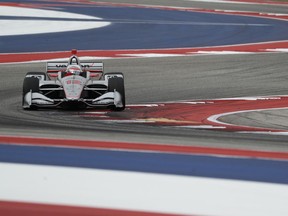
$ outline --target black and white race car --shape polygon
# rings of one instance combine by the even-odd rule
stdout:
[[[124,77],[122,73],[104,73],[104,67],[103,62],[80,62],[79,58],[76,56],[77,52],[76,50],[72,50],[72,55],[68,61],[51,62],[47,62],[47,67],[46,72],[28,72],[25,77],[23,85],[23,100],[22,104],[24,109],[34,109],[48,107],[76,108],[97,107],[102,107],[117,111],[121,111],[125,109],[125,100]]]

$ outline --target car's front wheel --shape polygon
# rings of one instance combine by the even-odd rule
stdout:
[[[122,107],[118,107],[116,106],[112,108],[112,110],[117,111],[123,111],[125,108],[126,107],[125,96],[124,79],[121,77],[110,77],[108,81],[108,92],[112,92],[116,91],[121,95]]]
[[[39,92],[39,79],[35,77],[27,77],[24,79],[23,86],[23,90],[22,101],[22,105],[24,109],[35,109],[34,107],[28,106],[27,105],[27,101],[25,99],[26,94],[30,92],[34,93],[35,92]]]

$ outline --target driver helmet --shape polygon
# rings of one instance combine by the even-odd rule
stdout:
[[[82,71],[80,66],[78,65],[72,65],[68,67],[66,71],[67,73],[67,75],[80,75],[80,74]]]

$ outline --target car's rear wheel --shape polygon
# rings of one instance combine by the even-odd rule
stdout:
[[[109,78],[108,83],[108,92],[114,92],[115,90],[119,93],[120,93],[123,107],[118,107],[114,106],[113,105],[112,110],[117,111],[123,111],[125,108],[126,104],[125,100],[125,96],[124,79],[121,77],[111,77],[113,78]]]

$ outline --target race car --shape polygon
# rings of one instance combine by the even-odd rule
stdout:
[[[123,73],[104,73],[104,66],[103,62],[80,62],[80,59],[76,55],[78,50],[72,50],[72,55],[68,61],[47,62],[46,72],[28,72],[25,77],[23,84],[23,96],[22,105],[24,109],[33,109],[50,107],[73,108],[83,108],[94,107],[96,108],[101,107],[108,108],[115,111],[123,111],[125,108],[125,97],[124,78]]]

